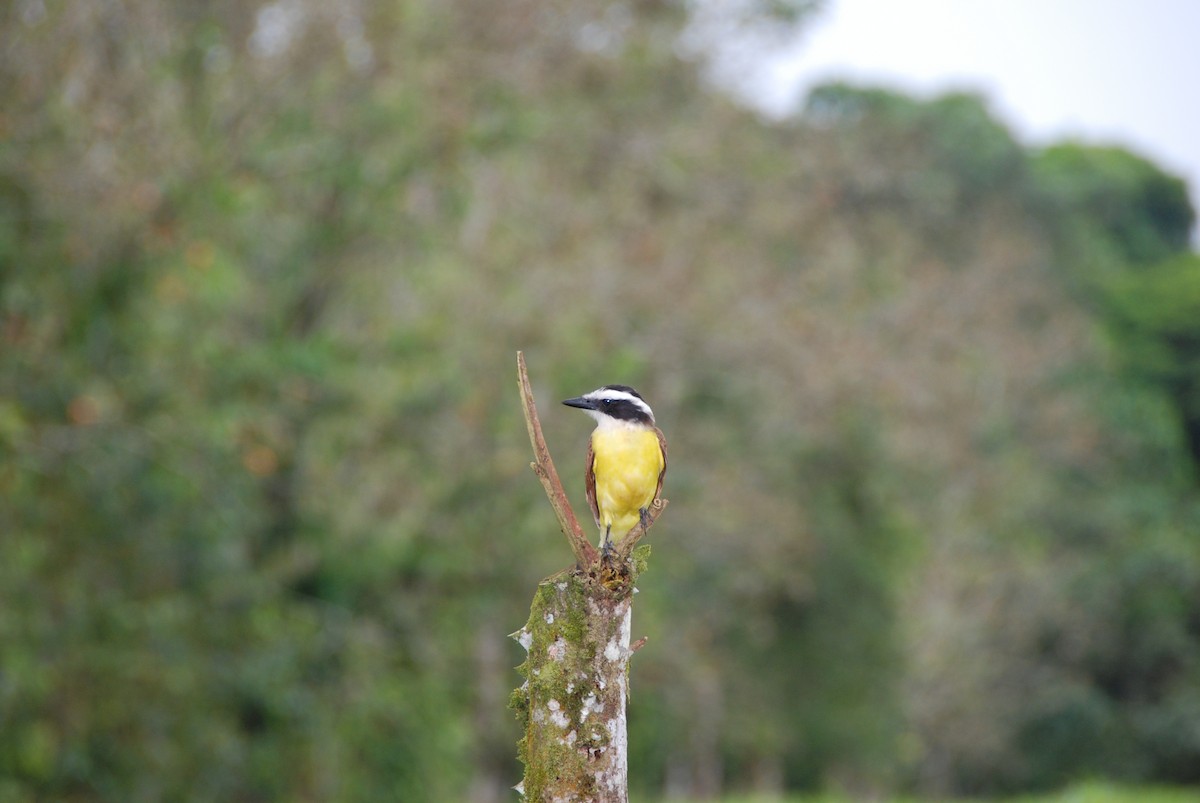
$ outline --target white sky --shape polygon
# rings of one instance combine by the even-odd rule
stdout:
[[[806,28],[800,41],[768,64],[755,94],[764,109],[782,114],[813,85],[832,79],[884,85],[923,95],[954,89],[982,92],[995,114],[1025,142],[1035,145],[1068,138],[1125,146],[1188,181],[1194,204],[1200,205],[1200,0],[847,0],[831,0],[828,8]]]

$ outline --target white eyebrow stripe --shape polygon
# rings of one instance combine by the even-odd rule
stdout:
[[[596,400],[607,399],[617,399],[626,400],[631,402],[643,411],[653,420],[654,416],[653,412],[649,405],[642,399],[628,392],[601,388],[584,395],[583,398]]]

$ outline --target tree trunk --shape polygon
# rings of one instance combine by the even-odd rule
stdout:
[[[519,753],[527,769],[519,790],[531,801],[594,801],[598,803],[627,803],[627,737],[628,661],[633,652],[630,647],[632,586],[610,592],[592,576],[577,570],[557,574],[539,584],[527,624],[513,636],[528,650],[527,660],[519,669],[527,681],[513,694],[512,703],[525,727]]]

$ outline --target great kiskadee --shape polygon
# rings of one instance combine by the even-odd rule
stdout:
[[[601,548],[607,554],[615,540],[622,538],[640,521],[646,517],[648,509],[661,491],[667,463],[667,446],[663,434],[656,426],[652,409],[633,388],[623,385],[607,385],[582,396],[565,400],[563,404],[582,409],[598,423],[590,438],[586,457],[585,480],[587,500],[601,533]]]

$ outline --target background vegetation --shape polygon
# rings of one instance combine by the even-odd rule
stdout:
[[[574,490],[588,422],[553,402],[615,380],[643,390],[671,439],[670,510],[656,529],[634,628],[651,639],[633,668],[631,773],[645,795],[709,796],[727,789],[978,795],[1051,788],[1080,777],[1200,785],[1200,258],[1188,248],[1194,217],[1183,183],[1134,153],[1073,143],[1024,148],[977,96],[919,99],[846,85],[820,88],[792,120],[768,124],[707,85],[684,3],[646,2],[408,1],[19,0],[0,8],[0,801],[507,800],[516,777],[515,724],[505,706],[520,648],[504,638],[524,620],[535,582],[570,559],[533,477],[514,385],[514,351],[526,350],[550,441]],[[804,23],[808,3],[741,5],[749,36]]]

